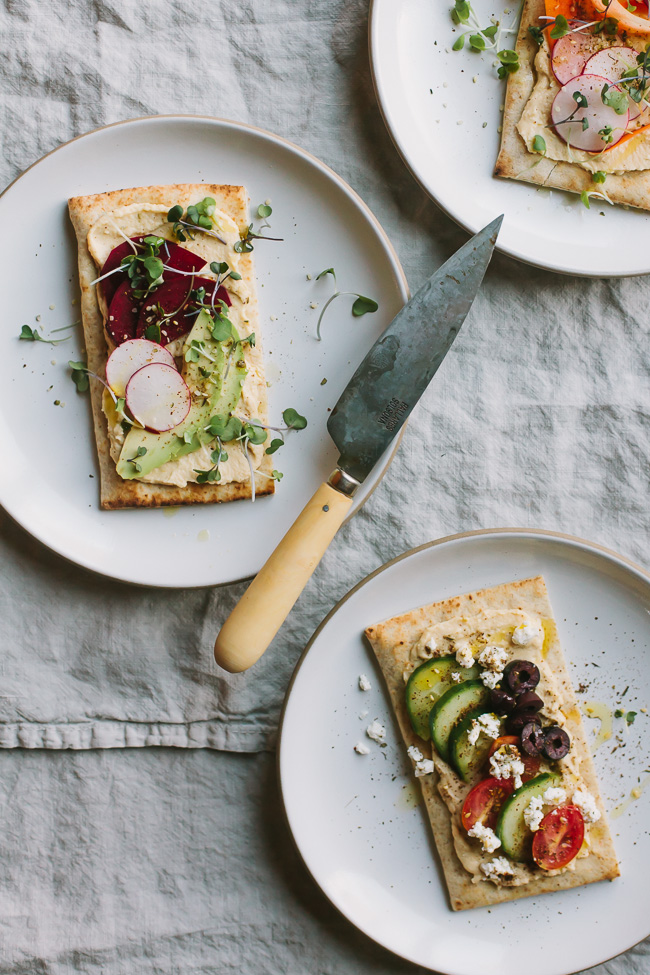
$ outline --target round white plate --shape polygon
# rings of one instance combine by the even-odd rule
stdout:
[[[338,454],[326,432],[326,418],[359,362],[407,299],[407,284],[396,255],[375,217],[348,185],[314,157],[274,135],[238,123],[202,117],[178,116],[138,119],[97,130],[60,147],[25,172],[0,198],[0,219],[6,230],[0,237],[0,261],[6,283],[2,321],[4,355],[0,359],[0,416],[4,432],[0,484],[0,503],[31,533],[63,556],[100,573],[137,584],[182,587],[222,584],[255,575],[320,482],[333,470]],[[101,511],[98,502],[98,475],[88,397],[77,395],[65,365],[81,353],[81,334],[58,347],[17,341],[23,323],[47,333],[78,318],[78,285],[75,242],[66,207],[68,197],[131,186],[202,181],[242,184],[248,188],[253,211],[268,198],[274,207],[267,233],[284,241],[255,244],[255,259],[272,423],[289,406],[308,417],[308,428],[289,437],[276,457],[284,477],[274,497],[244,502],[166,510]],[[353,319],[349,296],[333,301],[323,322],[323,342],[315,340],[318,309],[334,289],[331,276],[316,282],[319,271],[334,266],[340,289],[369,295],[379,302],[378,312]],[[355,499],[352,511],[357,511],[381,478],[393,454],[388,450]]]
[[[650,253],[647,246],[650,215],[641,211],[610,206],[601,200],[593,200],[588,211],[575,194],[543,189],[519,181],[495,179],[492,174],[499,148],[501,116],[506,84],[497,79],[492,56],[464,50],[454,53],[451,48],[459,33],[450,16],[453,0],[434,3],[429,0],[373,0],[370,19],[370,50],[376,92],[389,132],[408,167],[429,195],[459,224],[473,234],[500,213],[506,214],[496,247],[513,258],[556,271],[587,276],[624,276],[650,272]],[[490,16],[517,25],[519,4],[503,0],[492,0],[475,8],[483,26],[489,26]],[[503,37],[503,47],[514,46],[515,33]]]
[[[279,761],[282,795],[291,831],[309,871],[330,900],[350,921],[377,942],[415,964],[454,975],[562,975],[593,966],[627,949],[650,933],[646,884],[650,868],[649,789],[611,824],[622,875],[618,880],[455,914],[450,909],[429,826],[378,668],[361,635],[368,625],[423,604],[465,592],[543,573],[575,687],[589,684],[580,701],[597,700],[639,712],[630,728],[619,718],[613,723],[626,745],[612,754],[614,738],[594,753],[606,808],[614,809],[639,782],[650,779],[650,716],[640,710],[650,704],[650,577],[620,556],[581,540],[546,532],[498,530],[456,536],[423,546],[382,567],[358,585],[332,611],[314,635],[294,675],[282,720]],[[364,737],[367,725],[376,717],[387,727],[387,748],[381,748]],[[357,686],[360,672],[371,676],[372,690],[362,693]],[[352,748],[360,740],[372,747],[369,756],[358,756]],[[598,722],[586,722],[593,739]]]

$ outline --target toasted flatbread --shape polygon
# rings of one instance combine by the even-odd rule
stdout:
[[[76,197],[69,200],[69,213],[77,237],[79,275],[81,290],[81,309],[88,368],[103,377],[108,353],[96,286],[91,285],[99,273],[88,248],[87,239],[89,231],[98,218],[116,208],[138,203],[164,204],[195,203],[207,196],[215,198],[217,210],[222,210],[234,220],[243,236],[248,225],[248,197],[244,187],[201,183],[129,188],[87,196]],[[102,409],[102,386],[96,382],[91,382],[90,393],[100,472],[100,504],[105,509],[224,502],[252,497],[250,480],[223,484],[213,483],[199,484],[189,483],[184,487],[122,479],[117,473],[115,462],[111,457],[107,421]],[[263,375],[262,348],[252,255],[244,253],[239,257],[239,269],[248,291],[247,315],[256,337],[256,345],[252,351],[258,370]],[[265,454],[255,478],[256,496],[272,494],[276,483],[270,476],[273,466],[272,458]],[[263,389],[258,419],[263,423],[267,423],[267,395]]]
[[[593,183],[591,174],[576,164],[549,159],[529,151],[517,128],[536,81],[536,73],[534,63],[538,48],[528,31],[528,27],[543,24],[538,18],[546,13],[544,0],[525,0],[522,12],[516,47],[519,58],[519,70],[508,76],[500,149],[494,172],[497,177],[517,180],[576,193],[592,192],[601,188]],[[650,170],[608,173],[605,187],[611,202],[648,210],[650,206]],[[648,139],[648,132],[641,132],[638,138]]]
[[[563,686],[562,710],[566,718],[565,727],[571,738],[572,748],[579,749],[581,779],[596,801],[603,816],[591,827],[589,856],[575,860],[575,869],[553,875],[540,874],[523,886],[500,887],[487,880],[473,881],[472,876],[461,864],[455,849],[451,815],[437,788],[438,772],[423,776],[419,780],[448,889],[452,910],[460,910],[491,905],[541,893],[566,889],[618,876],[619,869],[579,711],[558,637],[546,588],[542,577],[537,577],[459,596],[426,606],[369,627],[365,632],[384,676],[405,744],[422,749],[426,746],[413,731],[405,705],[405,684],[403,676],[411,648],[427,626],[459,616],[515,610],[522,610],[545,623],[544,659]]]

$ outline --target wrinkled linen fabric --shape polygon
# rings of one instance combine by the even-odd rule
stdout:
[[[391,469],[360,513],[340,532],[253,679],[220,674],[211,658],[214,634],[246,587],[173,592],[137,589],[91,575],[46,550],[6,516],[0,517],[0,778],[2,873],[0,884],[0,974],[251,972],[391,973],[417,971],[359,935],[326,901],[298,861],[280,811],[272,753],[281,703],[294,665],[313,630],[341,596],[370,571],[409,548],[453,532],[499,526],[540,527],[584,536],[648,566],[648,408],[650,279],[584,281],[530,268],[496,255],[463,332],[413,416]],[[100,125],[146,114],[190,112],[237,119],[278,133],[323,159],[362,195],[392,238],[413,290],[467,238],[422,193],[399,159],[381,120],[369,77],[366,0],[182,0],[142,0],[138,4],[100,0],[5,0],[0,7],[0,76],[1,186],[56,145]],[[646,944],[594,971],[622,975],[650,967]]]

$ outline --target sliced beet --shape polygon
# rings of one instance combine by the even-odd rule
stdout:
[[[166,271],[167,278],[142,304],[137,323],[136,336],[143,337],[147,328],[160,320],[160,308],[165,316],[178,311],[174,317],[165,320],[161,327],[161,345],[167,345],[189,332],[192,326],[195,316],[187,313],[199,310],[187,300],[191,291],[203,287],[206,291],[206,301],[210,300],[214,289],[215,281],[211,279],[174,274]],[[219,287],[216,298],[223,301],[230,307],[231,301],[225,288]]]
[[[129,339],[136,337],[136,331],[140,309],[140,301],[134,298],[128,279],[120,284],[114,294],[108,309],[108,318],[106,324],[106,329],[116,345],[120,345]]]
[[[202,269],[206,263],[204,259],[171,241],[165,241],[160,250],[160,257],[167,266],[183,271],[196,272]],[[134,252],[130,244],[125,240],[110,252],[101,270],[102,276],[118,268],[124,258]],[[126,277],[126,272],[112,274],[101,282],[102,289],[107,306],[109,305],[118,287]],[[152,234],[135,236],[129,239],[137,245],[142,243],[146,236],[156,236]]]

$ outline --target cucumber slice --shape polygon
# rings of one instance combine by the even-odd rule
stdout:
[[[408,680],[405,692],[407,709],[413,729],[418,736],[424,740],[430,740],[429,715],[434,704],[443,693],[456,685],[451,677],[452,672],[459,673],[464,681],[478,677],[479,670],[477,666],[467,669],[459,667],[454,654],[425,661],[412,672]]]
[[[479,709],[483,711],[488,710],[489,698],[489,691],[480,680],[471,680],[455,686],[446,691],[433,706],[429,718],[429,724],[431,737],[438,753],[445,761],[449,761],[449,740],[451,732],[454,726],[471,711]]]
[[[451,765],[464,782],[469,782],[476,774],[484,764],[494,740],[485,734],[480,734],[476,742],[472,745],[468,739],[468,734],[473,720],[486,713],[494,713],[489,709],[479,708],[469,712],[466,716],[458,721],[452,729],[448,742],[449,760]]]
[[[525,783],[508,798],[502,807],[495,830],[497,836],[501,841],[504,854],[511,859],[518,861],[527,861],[531,859],[532,833],[524,821],[524,812],[533,797],[542,795],[547,788],[559,786],[561,782],[561,776],[551,773],[543,773]]]

